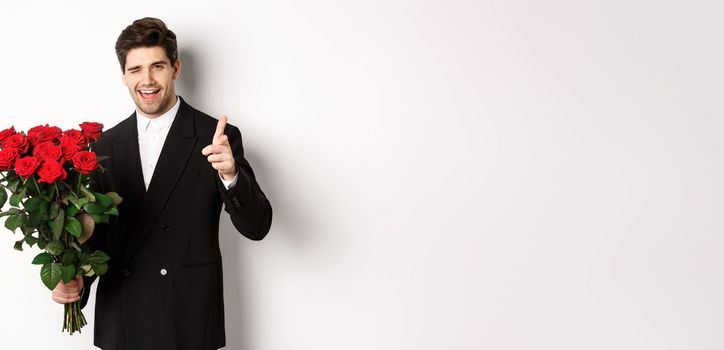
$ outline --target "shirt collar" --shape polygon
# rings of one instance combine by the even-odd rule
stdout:
[[[154,118],[149,118],[145,116],[142,112],[137,109],[136,111],[137,119],[137,125],[139,133],[140,134],[144,133],[151,123],[153,123],[155,129],[161,129],[170,125],[171,125],[179,109],[180,105],[180,99],[177,95],[177,98],[176,102],[172,108],[165,113],[158,117]]]

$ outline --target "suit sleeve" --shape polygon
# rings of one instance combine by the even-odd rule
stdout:
[[[104,239],[110,230],[111,225],[106,223],[96,223],[94,233],[91,237],[85,244],[91,247],[91,251],[101,250],[107,253],[108,252],[104,246]],[[88,301],[90,295],[91,287],[94,282],[98,277],[95,273],[93,276],[87,276],[83,275],[83,287],[80,303],[81,309],[85,307]]]
[[[90,239],[84,244],[90,247],[92,251],[105,249],[102,238],[105,237],[110,228],[110,224],[98,223],[94,227],[94,232]],[[94,282],[98,277],[97,275],[89,276],[83,275],[83,288],[80,303],[81,309],[85,307],[88,301],[90,295],[91,287]],[[100,177],[101,170],[92,173],[90,177],[91,180],[90,187],[93,192],[100,192],[105,193]]]
[[[229,139],[238,171],[236,184],[227,190],[218,176],[216,178],[217,184],[225,209],[230,215],[232,223],[241,234],[252,240],[262,240],[270,230],[272,218],[272,209],[268,200],[255,179],[253,170],[244,156],[241,134],[238,128],[228,124],[225,132]]]

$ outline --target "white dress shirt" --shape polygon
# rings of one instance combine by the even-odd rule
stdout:
[[[154,118],[149,118],[137,109],[137,119],[139,150],[143,176],[146,190],[150,183],[166,138],[180,106],[180,99],[177,97],[176,103],[170,110],[158,117]],[[236,184],[238,174],[230,181],[225,180],[219,173],[219,177],[227,190]]]

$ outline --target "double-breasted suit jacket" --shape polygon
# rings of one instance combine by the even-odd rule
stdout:
[[[225,345],[225,337],[222,264],[218,238],[220,212],[223,204],[237,230],[249,239],[260,240],[269,232],[273,209],[257,183],[254,173],[244,157],[240,130],[228,123],[225,132],[229,139],[238,170],[236,185],[227,191],[216,172],[202,153],[202,149],[210,144],[216,128],[217,120],[193,108],[181,99],[179,109],[169,131],[147,191],[144,184],[140,160],[136,113],[104,133],[92,149],[100,156],[110,156],[100,163],[106,170],[92,177],[95,192],[118,192],[123,198],[118,215],[108,224],[98,224],[89,244],[106,252],[111,256],[107,273],[99,278],[96,290],[94,333],[94,344],[105,350],[200,350],[219,349]],[[85,306],[94,277],[84,277],[85,292],[80,302]]]

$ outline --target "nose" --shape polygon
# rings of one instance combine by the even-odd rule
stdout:
[[[150,69],[146,69],[148,70],[143,70],[142,74],[141,85],[145,86],[148,85],[152,85],[154,84],[154,80]]]

